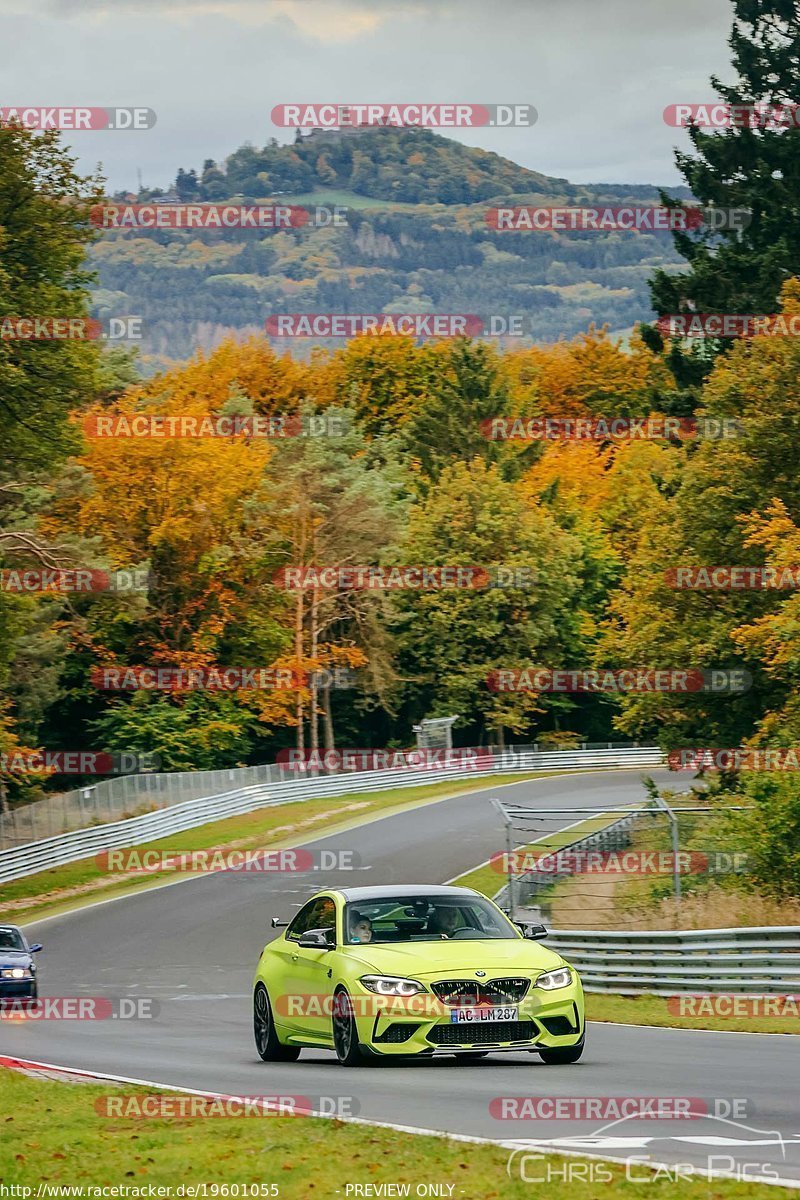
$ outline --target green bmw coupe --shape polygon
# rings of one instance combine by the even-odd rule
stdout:
[[[585,1021],[582,985],[573,967],[536,940],[547,933],[542,926],[518,927],[487,897],[461,886],[387,886],[324,890],[312,897],[263,951],[254,980],[254,1031],[258,1054],[266,1061],[294,1061],[303,1047],[333,1049],[342,1065],[356,1066],[372,1056],[426,1056],[447,1052],[464,1062],[496,1052],[534,1052],[547,1064],[576,1063],[584,1049]]]

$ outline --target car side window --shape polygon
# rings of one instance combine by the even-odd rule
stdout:
[[[335,942],[335,904],[332,898],[324,897],[312,901],[302,908],[288,928],[286,936],[288,940],[298,940],[301,935],[308,930],[317,929],[324,929],[328,934],[329,941]]]
[[[318,903],[318,909],[314,916],[314,924],[308,928],[322,929],[325,930],[328,942],[335,945],[336,937],[335,931],[336,915],[335,902],[330,898],[322,898]]]
[[[302,907],[290,924],[286,933],[286,938],[290,940],[297,940],[307,929],[315,927],[312,920],[312,914],[317,911],[317,900],[312,900]]]

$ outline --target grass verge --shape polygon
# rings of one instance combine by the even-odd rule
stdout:
[[[667,997],[653,995],[631,996],[586,993],[586,1018],[592,1021],[730,1032],[800,1034],[800,1004],[787,1004],[784,1016],[732,1017],[713,1016],[708,1014],[680,1016],[670,1010]],[[695,997],[685,997],[685,1004],[690,1008]]]
[[[550,1166],[554,1183],[529,1183],[507,1172],[510,1151],[499,1146],[461,1143],[448,1139],[312,1118],[269,1117],[125,1119],[100,1116],[94,1107],[106,1097],[139,1097],[149,1095],[142,1089],[56,1082],[1,1069],[0,1085],[4,1098],[4,1136],[0,1141],[0,1179],[6,1187],[31,1188],[27,1196],[36,1196],[40,1184],[52,1187],[129,1186],[129,1196],[146,1195],[148,1187],[171,1188],[175,1198],[179,1186],[207,1185],[206,1197],[242,1196],[242,1185],[251,1186],[250,1197],[276,1195],[282,1200],[390,1194],[415,1196],[418,1185],[440,1184],[439,1194],[466,1200],[562,1200],[591,1200],[598,1195],[598,1182],[604,1183],[604,1194],[641,1198],[642,1165],[633,1171],[639,1182],[627,1179],[624,1166],[549,1156],[547,1162],[527,1163],[527,1172],[546,1178]],[[775,1189],[762,1184],[697,1178],[680,1182],[681,1200],[774,1200]],[[664,1171],[647,1184],[649,1200],[675,1197],[675,1183]],[[582,1169],[585,1178],[564,1179],[569,1162]],[[378,1190],[380,1184],[396,1186]]]
[[[496,775],[461,781],[444,781],[381,792],[355,793],[341,796],[291,802],[214,822],[135,847],[141,853],[151,850],[176,854],[200,850],[250,850],[291,846],[302,840],[347,829],[372,819],[450,796],[526,780],[549,777],[564,772]],[[71,910],[93,901],[141,890],[179,878],[174,870],[110,873],[91,857],[2,884],[0,919],[19,924]]]

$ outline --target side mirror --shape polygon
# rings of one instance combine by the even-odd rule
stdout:
[[[289,922],[281,921],[278,917],[272,916],[270,924],[273,929],[277,928],[286,927],[288,926]]]
[[[321,929],[307,931],[301,935],[298,941],[298,945],[302,948],[306,948],[322,950],[334,949],[332,945],[329,941],[326,932]]]
[[[540,940],[548,936],[548,932],[546,926],[542,924],[525,924],[517,923],[517,927],[522,931],[524,937],[534,940]]]
[[[43,949],[43,945],[39,943],[33,943],[29,948],[32,953],[37,953]]]

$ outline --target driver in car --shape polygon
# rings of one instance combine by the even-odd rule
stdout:
[[[364,943],[368,943],[372,941],[373,933],[371,919],[356,912],[352,914],[350,924],[350,938],[351,942]]]
[[[450,906],[439,905],[434,907],[434,911],[428,921],[427,932],[445,937],[451,937],[459,926],[459,916],[457,908]]]

